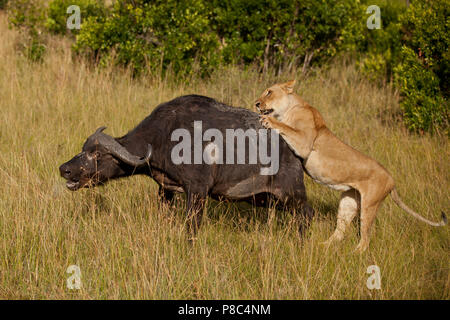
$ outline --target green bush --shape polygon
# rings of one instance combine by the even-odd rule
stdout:
[[[125,65],[131,65],[136,73],[148,67],[151,69],[170,68],[177,73],[190,73],[199,68],[201,72],[207,72],[209,68],[217,66],[220,60],[216,53],[218,46],[218,39],[210,26],[208,17],[210,13],[202,0],[190,0],[179,2],[174,0],[154,1],[137,0],[132,3],[125,1],[117,1],[108,17],[90,17],[83,23],[81,31],[77,38],[75,48],[76,52],[91,56],[102,62],[109,61]]]
[[[448,102],[443,97],[439,88],[439,79],[433,71],[425,66],[423,62],[412,49],[405,46],[401,51],[402,57],[402,61],[395,69],[396,83],[399,88],[403,98],[401,105],[404,115],[405,124],[410,130],[417,131],[429,131],[441,127],[448,127],[449,114],[448,111]]]
[[[360,30],[357,24],[362,13],[359,1],[349,0],[318,1],[314,0],[229,0],[225,1],[189,0],[181,2],[173,0],[117,0],[111,8],[106,8],[101,0],[51,0],[44,16],[39,15],[40,27],[53,33],[66,34],[67,6],[74,4],[81,7],[82,29],[77,34],[75,48],[76,52],[93,58],[101,64],[115,63],[122,65],[131,65],[136,74],[145,69],[170,69],[177,73],[188,74],[193,72],[208,73],[220,64],[237,63],[245,64],[256,63],[265,71],[269,68],[281,70],[290,70],[300,67],[305,69],[312,63],[322,62],[327,58],[332,57],[342,50],[347,49]],[[27,10],[18,10],[15,15],[17,21],[24,17],[31,19],[38,18]]]
[[[3,9],[5,9],[7,5],[8,1],[9,0],[0,0],[0,10]]]
[[[158,72],[170,70],[179,75],[199,74],[206,75],[221,64],[257,64],[262,71],[270,70],[287,71],[298,69],[304,71],[312,64],[326,64],[328,59],[341,53],[350,52],[358,54],[362,71],[373,80],[382,81],[393,79],[402,96],[401,107],[403,111],[406,126],[413,131],[432,131],[439,128],[448,129],[448,108],[450,68],[449,35],[450,0],[433,0],[413,1],[408,9],[405,0],[198,0],[177,1],[173,0],[116,0],[112,6],[106,6],[102,0],[51,0],[47,6],[40,6],[39,0],[14,0],[8,7],[10,23],[29,33],[25,46],[27,54],[32,60],[40,60],[46,49],[41,35],[47,32],[62,34],[72,34],[66,29],[67,7],[74,4],[81,8],[81,30],[72,32],[76,36],[73,50],[101,65],[115,64],[130,67],[136,75],[143,71]],[[381,8],[381,29],[368,30],[366,23],[369,16],[366,12],[367,7],[374,4]]]
[[[450,24],[450,0],[425,0],[412,3],[407,13],[401,19],[405,45],[414,50],[423,61],[424,66],[432,70],[439,77],[439,86],[447,98],[449,96],[450,62],[449,56],[450,36],[449,32]]]
[[[357,45],[356,49],[362,56],[360,65],[364,74],[373,80],[384,81],[394,78],[396,87],[400,90],[402,97],[400,104],[403,112],[405,124],[410,130],[418,132],[431,131],[441,128],[448,131],[448,103],[449,89],[448,85],[449,73],[449,36],[448,36],[450,0],[437,0],[415,1],[407,8],[406,1],[363,0],[364,7],[374,4],[379,6],[381,10],[381,29],[370,30],[365,27],[361,41],[356,41]]]
[[[45,8],[41,7],[39,0],[15,0],[8,4],[8,19],[10,24],[22,30],[26,29],[38,33],[42,32],[42,23],[45,18]]]
[[[116,2],[110,14],[103,19],[97,15],[86,20],[78,37],[75,48],[77,52],[93,56],[102,63],[108,63],[113,60],[120,64],[131,64],[138,73],[147,66],[173,70],[177,73],[189,73],[195,71],[205,74],[222,63],[257,63],[264,69],[270,67],[285,70],[302,66],[306,67],[313,61],[321,61],[325,58],[333,56],[343,48],[355,29],[355,20],[362,13],[358,1],[350,0],[319,1],[313,0],[300,1],[282,0],[235,0],[221,1],[191,0],[180,2],[172,0],[162,1],[147,1],[143,0],[129,1],[122,0]]]
[[[364,14],[362,24],[361,22],[363,36],[359,42],[357,50],[364,55],[360,64],[363,73],[372,80],[376,81],[389,79],[392,75],[393,69],[398,62],[402,45],[400,28],[401,30],[400,19],[401,15],[405,13],[407,9],[405,0],[363,0]],[[381,17],[381,29],[367,29],[366,22],[369,16],[365,11],[369,5],[376,5],[380,7]]]
[[[242,62],[247,63],[256,62],[266,70],[269,65],[273,68],[287,70],[303,65],[307,67],[313,60],[320,61],[324,58],[334,56],[341,48],[351,31],[355,21],[360,13],[359,1],[350,0],[330,1],[305,0],[301,1],[283,0],[215,0],[211,2],[213,14],[212,21],[214,28],[221,40],[223,57],[225,62]]]
[[[8,3],[8,18],[10,25],[14,26],[20,30],[21,34],[21,43],[18,43],[17,48],[28,58],[33,61],[42,61],[46,50],[45,40],[43,34],[43,22],[45,19],[45,8],[41,7],[39,0],[16,0]]]
[[[450,38],[448,31],[450,24],[450,0],[428,0],[419,2],[414,2],[401,20],[405,44],[401,51],[398,65],[395,69],[396,83],[403,97],[401,107],[404,112],[405,122],[408,128],[415,131],[430,131],[441,128],[448,131],[449,119],[449,107],[448,103],[449,93],[449,54]]]

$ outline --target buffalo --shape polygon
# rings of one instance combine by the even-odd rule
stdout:
[[[159,186],[159,193],[163,201],[171,202],[175,193],[186,193],[187,203],[188,233],[194,237],[200,225],[206,197],[239,201],[246,201],[258,206],[266,206],[272,201],[279,206],[299,212],[300,230],[308,224],[315,212],[307,202],[303,178],[302,159],[296,156],[283,139],[278,139],[278,135],[268,129],[265,136],[258,134],[265,132],[259,121],[259,115],[247,109],[229,106],[208,97],[188,94],[157,106],[150,115],[124,136],[115,138],[104,133],[105,127],[101,127],[88,137],[82,148],[81,152],[59,167],[60,175],[67,180],[66,187],[72,191],[105,183],[109,180],[139,174],[153,178]],[[251,150],[250,145],[259,144],[260,153],[263,146],[260,142],[267,142],[267,150],[271,149],[270,159],[267,151],[264,163],[256,161],[255,149]],[[239,146],[239,134],[232,136],[230,132],[244,134],[244,145],[248,147],[248,151]],[[220,136],[230,138],[223,142],[219,141]],[[181,142],[182,135],[190,135],[193,139],[186,137]],[[270,169],[267,159],[273,160]],[[258,133],[255,137],[250,133]]]

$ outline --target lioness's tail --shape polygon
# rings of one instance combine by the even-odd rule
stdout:
[[[415,212],[406,205],[400,198],[395,188],[391,191],[391,196],[395,203],[402,209],[416,218],[432,226],[443,226],[447,224],[447,218],[444,212],[442,212],[442,220],[439,222],[434,222],[427,219]]]

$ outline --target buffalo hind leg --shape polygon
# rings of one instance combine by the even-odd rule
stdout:
[[[187,228],[189,240],[191,242],[196,239],[196,236],[200,226],[203,214],[205,203],[206,197],[201,195],[197,193],[188,192],[187,195]]]
[[[298,231],[300,236],[302,237],[305,233],[305,232],[310,226],[315,213],[314,209],[310,206],[308,202],[304,201],[300,202],[295,205],[296,210],[295,214],[295,218],[299,225],[299,227]],[[297,212],[299,210],[300,214]]]
[[[174,197],[174,192],[164,188],[161,186],[159,186],[158,194],[162,201],[163,202],[170,206],[171,205],[172,205]]]
[[[283,205],[292,211],[294,216],[295,221],[298,222],[299,229],[298,230],[300,236],[302,237],[307,229],[308,229],[315,214],[314,210],[309,204],[306,200],[306,196],[302,194],[296,194],[292,195],[287,195],[283,197],[278,197],[279,200],[284,198]]]

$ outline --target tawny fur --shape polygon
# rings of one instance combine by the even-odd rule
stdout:
[[[361,211],[361,238],[356,250],[362,252],[368,248],[371,229],[378,209],[382,201],[391,193],[392,198],[398,206],[417,218],[433,226],[446,225],[446,219],[444,214],[441,222],[437,223],[427,220],[406,206],[401,200],[395,190],[394,180],[390,174],[383,166],[373,159],[359,152],[336,137],[326,126],[324,119],[318,111],[293,92],[294,81],[281,84],[277,84],[265,90],[255,104],[256,108],[262,113],[267,114],[261,116],[261,122],[265,127],[277,130],[297,155],[304,159],[304,166],[308,174],[316,181],[343,192],[339,206],[337,218],[337,226],[335,232],[325,243],[329,245],[331,242],[342,240],[346,229],[359,210]]]

